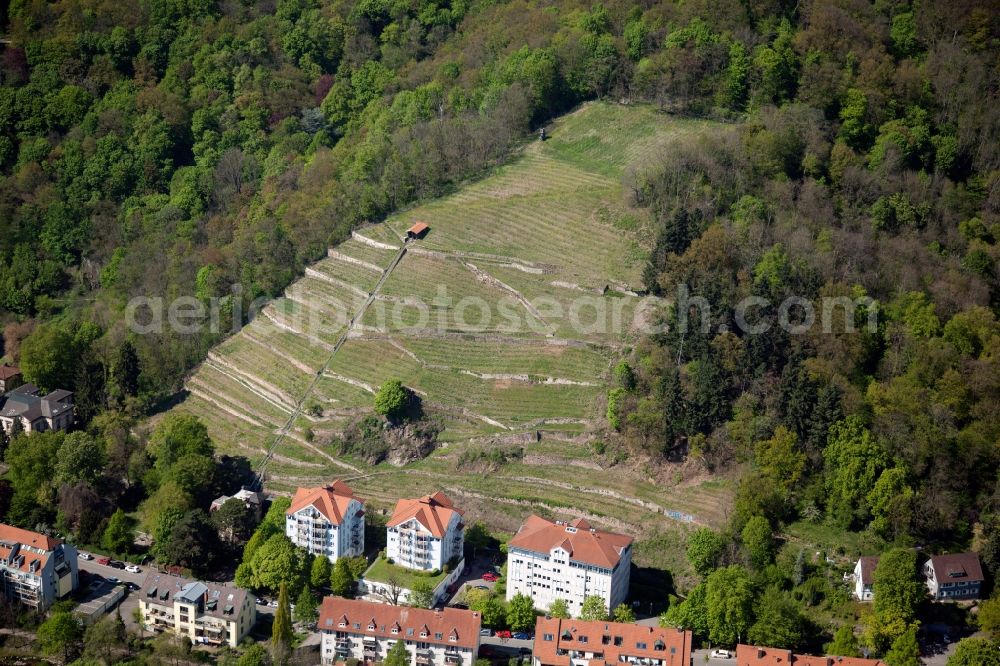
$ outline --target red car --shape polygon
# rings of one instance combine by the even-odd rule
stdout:
[[[97,564],[104,565],[108,565],[110,561],[110,557],[102,557],[97,560]]]
[[[495,632],[495,636],[499,638],[510,639],[512,636],[512,632],[508,630],[500,630]]]
[[[482,575],[482,580],[489,582],[495,582],[500,578],[496,573],[488,572]]]

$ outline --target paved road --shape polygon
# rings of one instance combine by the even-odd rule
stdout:
[[[131,582],[140,585],[143,581],[147,572],[145,567],[140,567],[141,573],[137,574],[118,569],[105,565],[98,564],[96,556],[91,560],[78,559],[78,568],[89,573],[99,575],[106,579],[113,577],[125,582]]]

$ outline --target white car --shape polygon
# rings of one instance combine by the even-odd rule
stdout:
[[[91,554],[84,552],[79,552],[78,555],[79,558],[85,560],[92,560],[93,556]]]
[[[141,569],[138,566],[129,564],[125,567],[125,571],[136,574],[141,573]]]
[[[733,659],[733,654],[731,651],[723,649],[716,649],[711,652],[711,658],[716,659]]]

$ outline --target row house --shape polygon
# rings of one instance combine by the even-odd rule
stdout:
[[[383,662],[393,645],[402,640],[406,649],[410,666],[470,666],[474,664],[479,647],[481,620],[479,613],[450,607],[437,611],[329,596],[324,598],[320,608],[318,626],[321,633],[321,662],[326,666],[353,658],[365,663]]]
[[[837,656],[818,656],[797,654],[785,649],[754,646],[739,644],[736,651],[736,666],[886,666],[884,662],[877,659]]]
[[[197,581],[151,570],[147,575],[139,591],[139,607],[144,627],[151,632],[167,632],[186,637],[193,643],[237,647],[249,633],[256,622],[256,608],[254,598],[244,589],[220,584]]]
[[[604,621],[592,621],[539,617],[536,621],[532,666],[611,666],[619,664],[629,664],[633,666],[689,666],[692,662],[692,631]]]
[[[440,570],[451,560],[459,560],[463,557],[464,539],[463,512],[455,507],[451,500],[442,491],[416,499],[403,499],[398,502],[387,524],[387,540],[386,555],[396,564],[406,568],[425,571]]]
[[[317,488],[298,488],[286,514],[286,535],[295,545],[303,548],[313,555],[327,557],[332,563],[343,557],[354,557],[364,554],[364,501],[354,495],[353,491],[345,482],[338,480],[326,486]]]
[[[556,599],[565,600],[572,615],[579,615],[585,598],[589,596],[600,596],[609,611],[624,601],[628,593],[631,561],[632,538],[624,535],[598,530],[581,518],[571,522],[551,521],[533,514],[522,525],[508,544],[507,588],[506,593],[508,601],[518,594],[524,594],[532,598],[536,608],[547,610]]]
[[[58,599],[64,598],[77,589],[79,582],[78,560],[76,547],[45,535],[0,523],[0,575],[2,579],[3,593],[6,598],[42,612],[46,610]]]

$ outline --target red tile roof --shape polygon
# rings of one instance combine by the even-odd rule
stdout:
[[[567,666],[571,663],[568,651],[576,651],[595,654],[590,660],[592,666],[621,663],[620,657],[625,656],[663,660],[667,666],[687,666],[691,663],[692,632],[671,628],[652,627],[633,624],[598,621],[589,621],[539,617],[536,621],[533,656],[543,666]]]
[[[937,555],[931,557],[930,562],[933,567],[937,581],[942,582],[983,581],[984,579],[979,556],[974,552],[965,552],[964,553]]]
[[[62,541],[39,533],[4,524],[0,524],[0,542],[14,543],[18,543],[47,551],[51,551],[63,543]]]
[[[291,515],[308,506],[313,506],[334,525],[340,525],[343,521],[352,500],[364,503],[361,499],[355,496],[352,489],[343,481],[337,480],[325,487],[313,488],[298,488],[285,515]]]
[[[416,222],[408,229],[407,233],[418,235],[426,231],[429,227],[426,223],[422,222]]]
[[[583,519],[577,519],[567,524],[560,521],[554,522],[533,514],[522,524],[517,533],[509,542],[508,546],[540,553],[548,553],[558,546],[568,551],[572,560],[607,568],[614,568],[621,559],[621,555],[633,541],[631,537],[614,533],[596,530]]]
[[[327,596],[320,606],[318,628],[322,631],[337,631],[382,638],[411,640],[446,646],[455,646],[474,650],[478,647],[481,624],[480,613],[448,607],[438,611]],[[399,626],[398,633],[392,634],[392,627]],[[406,633],[412,629],[412,636]]]
[[[391,517],[387,523],[387,527],[395,527],[405,523],[412,519],[416,520],[434,536],[438,538],[443,538],[454,515],[463,516],[464,512],[454,507],[452,500],[441,491],[416,499],[403,499],[399,500]]]
[[[31,572],[31,566],[33,562],[38,561],[38,569],[44,568],[50,553],[63,543],[59,540],[45,535],[4,524],[0,524],[0,559],[6,561],[14,549],[15,544],[21,544],[17,554],[24,558],[16,568],[24,572]],[[43,551],[44,552],[34,552],[24,546]],[[7,566],[12,569],[12,564]]]
[[[7,380],[13,377],[21,374],[20,368],[16,366],[6,365],[0,365],[0,380]]]
[[[882,666],[886,666],[882,660],[850,657],[797,655],[786,649],[761,647],[739,644],[736,651],[736,666]]]

